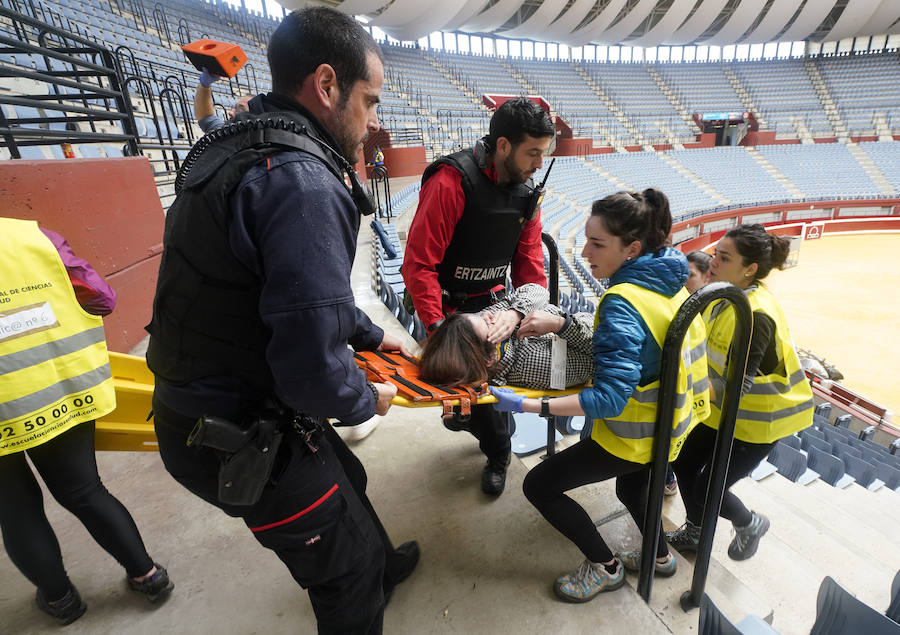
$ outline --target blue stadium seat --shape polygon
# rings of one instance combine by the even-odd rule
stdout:
[[[900,572],[899,570],[893,581],[891,588],[891,602],[886,612],[886,616],[895,622],[900,624]]]
[[[534,413],[516,413],[512,417],[515,424],[515,430],[511,437],[511,444],[512,452],[519,456],[526,456],[546,448],[547,442],[547,420]],[[558,431],[554,431],[556,443],[561,440],[562,436]]]
[[[829,424],[830,422],[832,407],[831,403],[827,402],[822,402],[815,407],[814,414],[814,419],[818,421],[824,421],[824,423]]]
[[[854,479],[850,478],[845,478],[845,469],[844,462],[840,459],[825,451],[814,446],[807,447],[808,455],[808,467],[817,472],[822,480],[835,487],[843,487],[852,483]]]
[[[799,451],[802,447],[800,438],[794,435],[790,435],[779,440],[778,443],[787,445]]]
[[[806,450],[808,453],[811,447],[827,453],[830,454],[832,450],[830,443],[821,438],[808,434],[804,435],[802,430],[801,432],[801,449]]]
[[[777,471],[791,481],[797,482],[807,469],[807,457],[801,452],[788,445],[780,443],[776,443],[769,455],[768,461],[777,467]]]
[[[708,594],[704,593],[700,605],[698,635],[741,635],[741,631],[719,610]]]
[[[832,453],[842,459],[844,454],[860,459],[862,458],[861,450],[855,448],[844,442],[836,440],[832,442]]]
[[[810,427],[802,430],[798,433],[802,440],[806,436],[810,436],[822,440],[826,440],[825,434],[818,427]]]
[[[816,620],[809,635],[900,635],[900,625],[856,598],[829,576],[824,579],[820,587],[817,599],[817,609]]]
[[[848,429],[850,424],[852,420],[852,415],[846,414],[838,416],[835,420],[834,425],[836,427]]]
[[[859,484],[868,489],[877,488],[877,468],[868,462],[847,453],[843,452],[840,457],[844,462],[847,473],[854,477]]]
[[[900,487],[900,469],[879,461],[869,462],[876,467],[877,478],[884,482],[885,486],[892,490],[898,490]]]

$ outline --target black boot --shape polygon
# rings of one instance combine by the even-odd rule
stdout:
[[[417,541],[408,541],[398,547],[389,555],[386,563],[383,584],[385,604],[387,604],[395,587],[409,577],[416,567],[420,556],[420,551]]]
[[[499,496],[503,491],[505,487],[507,468],[510,461],[510,455],[507,454],[501,458],[490,458],[484,468],[482,473],[481,486],[483,492],[488,495]]]

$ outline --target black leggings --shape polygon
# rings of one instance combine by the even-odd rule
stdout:
[[[600,482],[616,476],[616,495],[628,510],[639,528],[643,528],[650,471],[649,466],[621,459],[609,453],[592,439],[586,439],[549,458],[530,471],[524,481],[523,488],[525,496],[554,527],[573,542],[591,562],[608,562],[613,558],[613,554],[599,533],[593,521],[584,509],[563,492],[591,483]],[[661,558],[669,555],[661,524],[656,557]]]
[[[49,441],[25,451],[0,457],[0,482],[3,488],[0,498],[0,526],[6,550],[11,560],[28,579],[52,601],[63,597],[70,587],[57,538],[45,515],[41,489],[24,457],[26,453],[56,500],[82,522],[96,542],[118,561],[125,569],[128,577],[136,578],[147,574],[153,566],[130,512],[103,487],[98,474],[94,449],[94,421],[77,425]]]
[[[687,513],[687,520],[696,525],[700,525],[707,491],[712,457],[716,442],[717,430],[701,424],[693,429],[684,444],[676,461],[672,464]],[[774,444],[754,444],[735,439],[733,445],[725,484],[726,488],[719,514],[737,526],[747,526],[752,520],[751,513],[737,496],[730,492],[731,486],[748,475],[770,452]]]

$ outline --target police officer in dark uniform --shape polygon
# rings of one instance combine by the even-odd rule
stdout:
[[[249,114],[201,139],[186,160],[176,184],[178,196],[168,213],[147,358],[156,378],[153,407],[160,454],[167,470],[193,494],[245,521],[255,538],[284,562],[297,582],[308,591],[321,633],[381,633],[386,595],[416,567],[419,549],[413,541],[394,549],[367,496],[365,469],[327,422],[328,416],[343,425],[356,425],[387,411],[396,390],[390,385],[369,383],[354,363],[348,343],[358,350],[397,350],[401,342],[378,328],[354,304],[350,277],[361,213],[374,209],[354,170],[364,139],[380,127],[375,113],[383,78],[382,51],[353,17],[323,7],[291,12],[274,33],[268,49],[274,92],[251,99]]]
[[[508,100],[498,108],[490,120],[489,133],[472,148],[444,156],[429,166],[424,173],[417,211],[409,231],[402,272],[406,288],[416,311],[430,333],[439,326],[445,315],[456,311],[477,312],[505,295],[507,271],[510,267],[514,288],[527,283],[547,284],[543,264],[538,198],[532,179],[556,131],[547,112],[525,97]],[[488,459],[482,474],[482,491],[496,496],[503,492],[510,455],[510,435],[507,420],[490,405],[473,407],[469,422],[444,420],[450,429],[466,429],[479,439],[481,449]],[[496,344],[509,337],[518,321],[502,313],[496,315],[488,336]]]

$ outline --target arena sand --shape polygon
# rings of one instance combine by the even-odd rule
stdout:
[[[810,350],[836,366],[845,376],[842,384],[892,411],[894,425],[900,424],[900,256],[900,234],[866,234],[828,237],[803,243],[797,267],[771,273],[766,282],[779,301],[786,315],[796,347]]]

